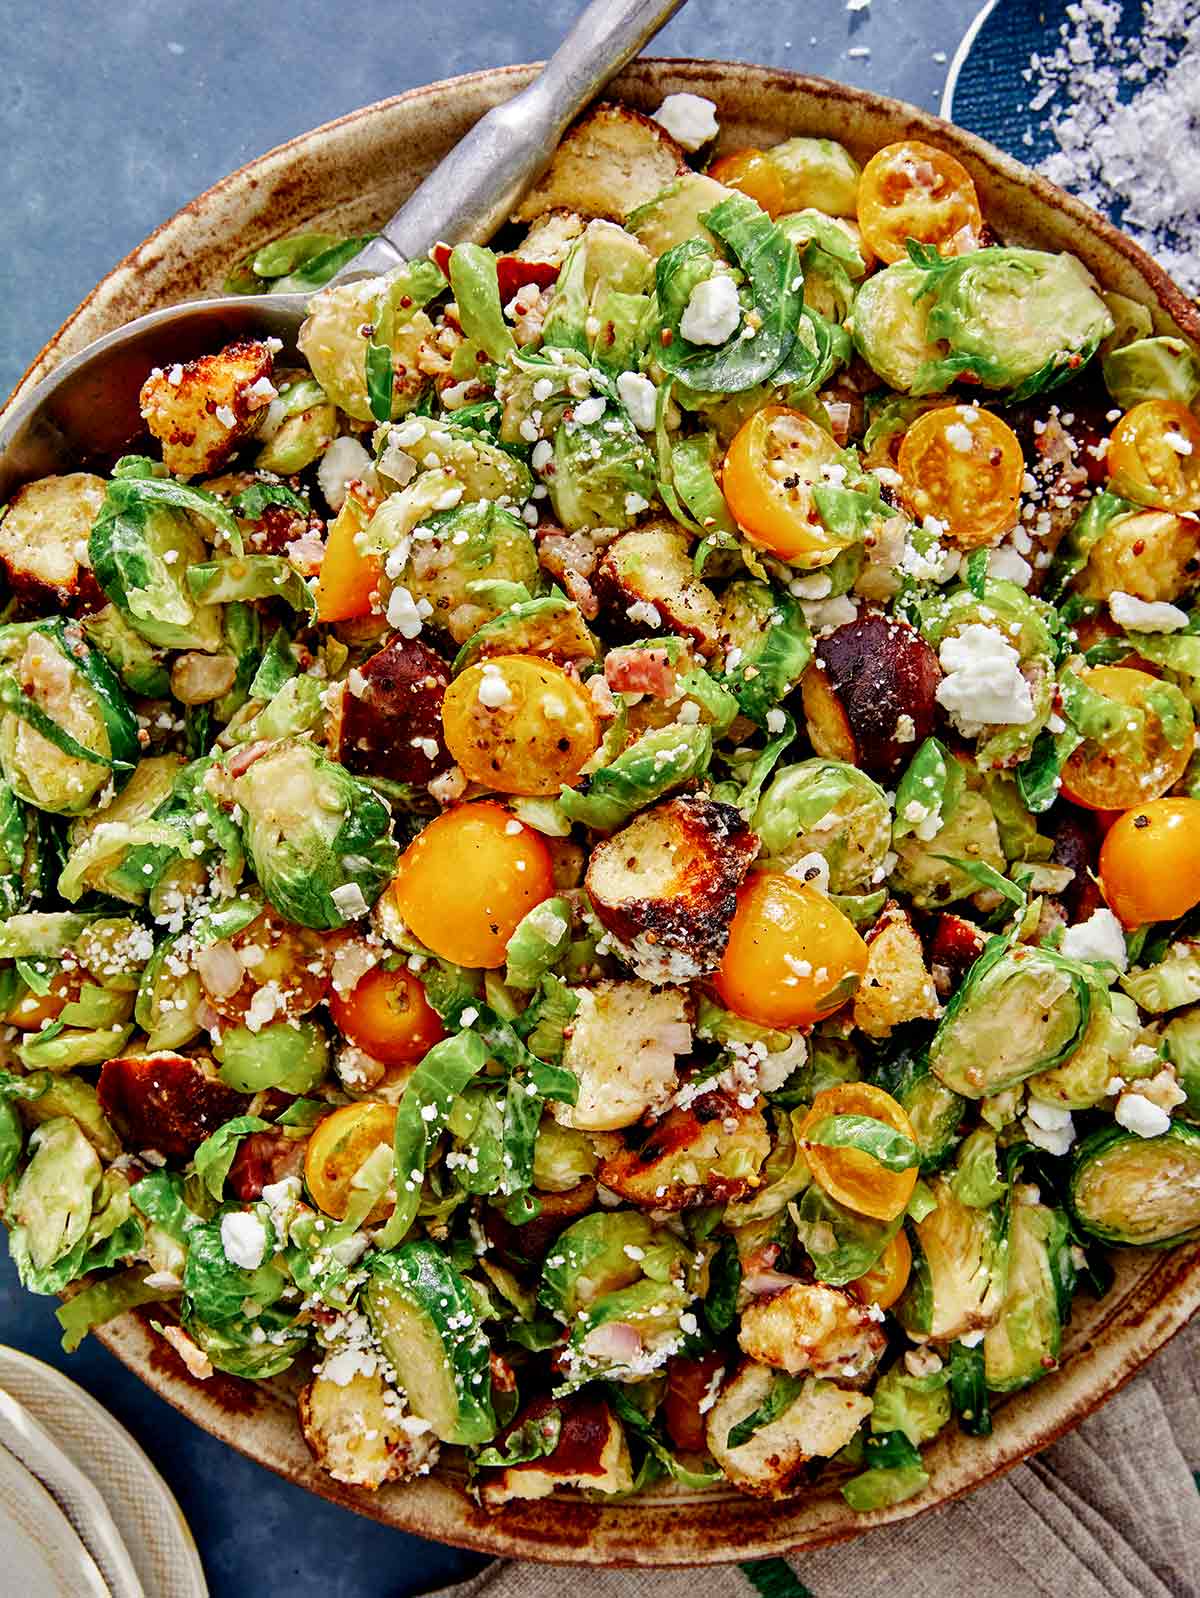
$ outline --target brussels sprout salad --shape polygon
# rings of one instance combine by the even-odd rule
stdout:
[[[6,596],[0,634],[0,1201],[12,1256],[29,1291],[60,1296],[64,1345],[137,1308],[196,1380],[300,1373],[299,1422],[315,1457],[337,1480],[370,1490],[429,1472],[446,1453],[489,1509],[567,1488],[624,1496],[662,1479],[785,1498],[831,1469],[856,1510],[898,1504],[930,1481],[921,1449],[947,1426],[986,1435],[996,1401],[1054,1371],[1075,1294],[1106,1291],[1111,1246],[1161,1248],[1200,1236],[1200,609],[1200,356],[1073,259],[996,238],[967,171],[946,152],[909,140],[858,161],[837,142],[808,137],[715,155],[715,107],[683,94],[650,118],[613,104],[585,116],[491,249],[463,243],[364,282],[328,282],[361,243],[315,233],[276,242],[238,265],[233,286],[311,289],[298,355],[253,340],[145,375],[141,451],[22,487],[0,517]]]

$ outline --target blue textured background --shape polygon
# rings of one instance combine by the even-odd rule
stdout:
[[[580,0],[456,0],[343,0],[323,6],[312,0],[107,0],[0,0],[5,87],[0,104],[0,394],[7,393],[39,346],[103,274],[158,223],[229,170],[297,133],[366,103],[447,75],[546,56],[581,7]],[[52,1303],[23,1293],[6,1258],[0,1261],[0,1340],[61,1366],[110,1409],[145,1447],[177,1494],[201,1548],[214,1598],[396,1598],[425,1591],[480,1568],[477,1559],[376,1526],[288,1486],[192,1427],[92,1342],[70,1358],[60,1354]],[[936,109],[946,69],[938,54],[952,54],[979,0],[878,0],[852,14],[839,3],[693,0],[652,46],[662,55],[740,58],[835,77]],[[846,50],[866,46],[870,56],[849,58]]]

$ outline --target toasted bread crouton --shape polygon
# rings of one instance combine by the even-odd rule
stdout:
[[[657,194],[678,173],[687,168],[682,150],[661,125],[625,106],[602,102],[577,122],[562,139],[546,172],[513,213],[513,221],[530,221],[550,211],[562,209],[621,222],[629,212]]]
[[[706,1437],[709,1451],[735,1487],[752,1496],[771,1499],[784,1497],[802,1487],[807,1460],[832,1456],[849,1441],[874,1405],[871,1397],[809,1377],[797,1397],[777,1418],[754,1431],[747,1440],[732,1448],[727,1444],[731,1430],[761,1407],[770,1392],[777,1373],[770,1367],[747,1359],[726,1382],[707,1418]]]
[[[105,480],[89,473],[80,472],[34,480],[18,491],[0,516],[0,564],[17,599],[53,608],[69,606],[77,599],[102,603],[102,596],[89,567],[88,538],[105,496]]]
[[[557,210],[538,217],[521,243],[510,252],[512,259],[531,262],[549,266],[561,266],[572,244],[584,231],[583,219],[576,213],[566,210]]]
[[[888,777],[909,762],[917,745],[932,733],[938,710],[935,694],[943,676],[935,652],[913,627],[892,617],[870,611],[821,638],[802,682],[802,698],[810,741],[818,754],[857,765],[879,778]]]
[[[394,635],[385,647],[369,657],[331,699],[327,741],[330,755],[353,773],[380,776],[394,781],[424,785],[453,765],[444,740],[441,706],[451,673],[445,661],[422,641]]]
[[[540,1459],[481,1473],[479,1487],[480,1500],[487,1509],[497,1509],[515,1499],[535,1499],[548,1496],[557,1489],[573,1487],[610,1494],[630,1491],[633,1484],[632,1464],[623,1429],[604,1400],[580,1392],[561,1399],[539,1398],[523,1408],[508,1428],[510,1432],[557,1409],[560,1417],[560,1429],[557,1443],[552,1452]],[[503,1446],[503,1433],[496,1446]]]
[[[758,840],[735,807],[698,795],[676,797],[640,813],[627,827],[594,847],[585,882],[595,913],[616,944],[619,955],[642,978],[655,983],[689,982],[715,969],[722,959],[736,902],[736,891],[758,850]]]
[[[563,1124],[587,1131],[609,1131],[632,1125],[647,1110],[662,1106],[676,1087],[676,1056],[687,1054],[691,1046],[691,1028],[683,994],[676,990],[656,991],[642,981],[604,981],[577,991],[578,1009],[568,1028],[562,1064],[579,1078],[578,1101],[572,1106],[555,1100],[552,1111]]]
[[[743,1311],[738,1340],[743,1351],[756,1360],[794,1375],[804,1373],[849,1382],[860,1381],[870,1375],[886,1347],[886,1338],[875,1314],[844,1291],[818,1283],[799,1282],[776,1293],[752,1300]]]
[[[853,1017],[856,1026],[873,1038],[886,1038],[897,1025],[911,1020],[936,1018],[940,1011],[932,976],[926,964],[921,941],[909,916],[892,900],[885,907],[874,927],[867,935],[868,957],[866,973],[854,999]]]
[[[687,534],[669,523],[649,525],[626,532],[610,545],[598,569],[596,585],[603,602],[624,614],[643,634],[647,626],[654,632],[660,628],[691,638],[705,656],[714,653],[720,641],[722,620],[720,606],[710,589],[695,576]],[[630,616],[630,607],[642,607]]]
[[[678,1211],[700,1204],[719,1203],[740,1197],[755,1185],[760,1170],[771,1150],[771,1141],[762,1112],[756,1107],[747,1109],[726,1093],[712,1092],[695,1099],[689,1107],[673,1107],[638,1148],[625,1149],[603,1161],[598,1174],[601,1183],[639,1207]]]
[[[317,1373],[298,1395],[300,1429],[317,1463],[337,1481],[375,1491],[385,1483],[405,1480],[427,1473],[438,1460],[439,1442],[427,1422],[402,1412],[402,1399],[387,1388],[378,1369],[356,1370],[344,1380],[334,1366],[332,1374]],[[325,1362],[326,1372],[341,1356],[335,1353]]]
[[[185,478],[217,471],[252,432],[275,394],[271,381],[273,354],[263,341],[247,341],[229,345],[220,352],[152,372],[141,389],[140,410],[152,435],[161,443],[164,463],[172,474]]]

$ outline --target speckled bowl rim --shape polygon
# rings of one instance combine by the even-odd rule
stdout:
[[[469,1500],[454,1469],[372,1494],[334,1482],[311,1459],[295,1421],[295,1373],[261,1385],[218,1374],[206,1383],[194,1380],[150,1326],[149,1309],[123,1316],[96,1333],[103,1344],[180,1412],[249,1457],[329,1500],[409,1532],[489,1554],[566,1564],[644,1566],[712,1564],[825,1546],[931,1510],[991,1481],[1070,1430],[1115,1392],[1200,1309],[1200,1243],[1167,1252],[1116,1255],[1117,1283],[1100,1305],[1079,1304],[1059,1369],[1003,1405],[991,1438],[973,1440],[950,1428],[928,1451],[932,1481],[922,1494],[900,1505],[860,1516],[850,1512],[833,1483],[783,1503],[763,1503],[723,1489],[700,1493],[663,1487],[640,1499],[612,1503],[569,1494],[516,1506],[490,1517]],[[903,137],[927,138],[959,155],[977,179],[986,215],[1001,220],[1004,235],[1074,250],[1108,286],[1147,304],[1158,328],[1200,341],[1200,311],[1162,270],[1109,222],[987,143],[905,103],[825,80],[739,62],[644,59],[632,65],[612,87],[612,96],[650,110],[666,92],[689,90],[717,98],[730,145],[821,131],[861,149]],[[525,85],[536,68],[521,64],[444,80],[356,111],[281,145],[224,178],[161,225],[102,280],[35,357],[9,403],[61,359],[135,314],[216,288],[215,259],[225,263],[322,211],[316,192],[305,209],[304,173],[364,133],[386,143],[398,126],[434,145],[451,143],[466,122]],[[220,218],[239,209],[249,213],[236,239]],[[389,204],[399,199],[404,186],[391,184]]]

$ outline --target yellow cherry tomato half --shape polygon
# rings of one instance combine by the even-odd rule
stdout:
[[[882,1220],[892,1220],[904,1211],[919,1177],[917,1167],[901,1172],[891,1171],[861,1149],[805,1144],[804,1153],[815,1181],[831,1197],[855,1211]],[[839,1084],[818,1094],[800,1128],[800,1138],[805,1139],[826,1119],[837,1116],[865,1116],[880,1121],[916,1143],[914,1130],[905,1112],[891,1095],[869,1084],[856,1082]]]
[[[395,1066],[417,1063],[445,1034],[440,1019],[429,1003],[420,979],[405,967],[389,971],[378,965],[366,972],[349,993],[339,993],[336,988],[330,993],[329,1008],[337,1027],[350,1042],[384,1065]]]
[[[1105,900],[1124,925],[1130,928],[1180,917],[1200,902],[1200,800],[1182,797],[1158,799],[1125,812],[1108,830],[1100,852],[1099,874]]]
[[[1097,666],[1077,673],[1088,689],[1108,700],[1107,727],[1086,738],[1066,761],[1061,774],[1062,794],[1076,804],[1098,811],[1125,810],[1161,796],[1179,780],[1188,764],[1194,741],[1193,714],[1181,690],[1149,674],[1124,666]]]
[[[867,947],[848,918],[820,891],[780,872],[762,872],[750,874],[740,889],[723,960],[710,981],[721,1002],[734,1013],[763,1026],[789,1028],[809,1024],[833,1013],[850,999],[864,977],[867,961]]]
[[[786,195],[784,183],[768,153],[753,147],[732,152],[717,159],[709,169],[709,177],[748,196],[773,218],[780,214],[786,209]]]
[[[539,833],[519,822],[497,802],[486,801],[458,805],[435,818],[419,833],[402,856],[389,891],[402,918],[421,943],[440,957],[470,968],[495,968],[504,965],[508,940],[524,915],[555,892],[552,855]]]
[[[898,460],[903,502],[919,522],[931,514],[946,525],[951,539],[963,549],[989,544],[1016,524],[1025,466],[1021,445],[1011,428],[992,412],[972,406],[954,405],[924,412],[907,430],[900,445]]]
[[[859,182],[857,206],[858,225],[868,246],[887,264],[905,259],[908,239],[937,247],[943,255],[958,255],[980,248],[983,220],[975,185],[968,171],[954,156],[921,141],[907,140],[885,146],[868,161]]]
[[[499,792],[523,795],[557,794],[562,785],[574,786],[581,770],[599,746],[600,730],[589,693],[560,666],[534,655],[493,656],[464,670],[446,691],[442,709],[445,744],[469,780]]]
[[[1106,459],[1110,490],[1136,503],[1175,513],[1200,511],[1200,419],[1186,406],[1178,402],[1154,399],[1140,402],[1123,416],[1112,432]]]
[[[848,1291],[863,1304],[875,1303],[880,1309],[888,1309],[899,1300],[907,1284],[912,1264],[912,1250],[903,1227],[890,1241],[880,1257],[867,1273],[847,1284]]]
[[[397,1107],[385,1103],[363,1101],[340,1107],[317,1123],[307,1144],[304,1172],[306,1185],[314,1201],[323,1213],[337,1219],[344,1218],[354,1197],[353,1178],[379,1146],[392,1146]],[[376,1225],[386,1218],[395,1206],[391,1200],[381,1198],[366,1219]]]
[[[722,489],[735,520],[752,543],[795,566],[811,569],[829,564],[846,545],[824,528],[813,501],[812,488],[823,481],[823,468],[841,463],[841,453],[831,436],[803,413],[783,406],[768,406],[756,412],[737,432],[725,457],[722,472]]]

